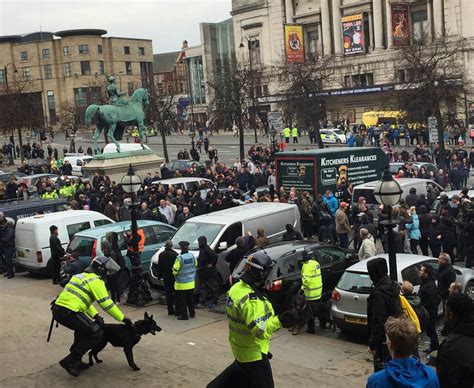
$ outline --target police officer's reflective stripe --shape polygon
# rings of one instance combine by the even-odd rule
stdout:
[[[76,296],[83,301],[86,305],[86,306],[90,306],[91,302],[92,301],[89,301],[82,295],[74,290],[69,288],[65,288],[65,292],[66,291]]]
[[[84,285],[85,285],[95,280],[99,279],[99,277],[95,277],[88,279],[81,283]]]
[[[102,308],[104,309],[102,310],[107,311],[113,308],[114,306],[115,308],[115,304],[113,303],[111,303],[111,304],[105,307]]]
[[[314,275],[306,275],[306,277],[310,278],[314,278],[322,276],[320,274],[316,274]]]
[[[81,285],[77,283],[70,281],[68,285],[72,285],[76,287],[88,295],[92,301],[94,299],[92,294],[85,288]]]
[[[111,297],[107,296],[98,300],[97,301],[99,304],[104,302],[111,299],[109,298]]]
[[[251,331],[247,329],[241,329],[236,327],[232,325],[229,325],[229,330],[236,333],[237,334],[248,336],[251,335]]]
[[[320,287],[312,288],[304,288],[305,291],[311,291],[318,290],[322,288],[322,286],[318,286]]]
[[[250,297],[249,294],[247,294],[237,303],[237,307],[240,308],[249,298]]]

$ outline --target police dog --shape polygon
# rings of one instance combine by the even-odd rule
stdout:
[[[314,318],[318,318],[320,328],[325,329],[328,324],[332,331],[336,331],[336,326],[332,318],[331,311],[331,304],[333,303],[329,300],[325,302],[321,302],[313,304],[313,310]]]
[[[98,353],[109,343],[113,346],[123,348],[129,365],[134,371],[138,371],[141,369],[134,363],[133,352],[133,348],[140,340],[142,335],[150,334],[155,335],[156,332],[162,331],[153,318],[153,314],[149,316],[146,311],[143,320],[136,321],[131,327],[123,324],[106,324],[102,325],[103,335],[102,339],[89,353],[89,365],[93,367],[93,359],[95,359],[96,363],[103,363],[98,357]]]
[[[291,312],[293,317],[294,323],[292,327],[288,330],[294,332],[291,334],[296,335],[301,334],[305,327],[308,321],[313,318],[312,309],[309,307],[303,294],[297,293],[293,301]]]

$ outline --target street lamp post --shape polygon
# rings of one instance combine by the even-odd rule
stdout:
[[[270,131],[271,138],[272,152],[274,155],[276,152],[276,142],[275,138],[276,138],[278,132],[277,131],[274,127],[273,124]]]
[[[195,129],[193,125],[189,130],[189,136],[191,139],[191,144],[192,148],[190,149],[194,150],[195,148],[195,144],[194,139],[196,135]]]
[[[399,223],[392,218],[392,207],[396,205],[400,200],[402,192],[401,188],[397,181],[393,179],[393,178],[387,166],[384,172],[382,179],[378,182],[374,188],[374,193],[375,199],[387,209],[387,220],[381,221],[380,224],[386,227],[388,234],[387,238],[388,242],[389,266],[390,278],[395,281],[398,281],[397,276],[397,270],[396,253],[394,243],[394,227]]]
[[[152,300],[150,292],[142,274],[142,266],[139,249],[139,241],[140,237],[138,233],[137,218],[138,203],[136,203],[136,192],[140,189],[142,182],[140,177],[136,175],[131,164],[130,164],[127,174],[122,178],[121,183],[124,190],[131,195],[132,202],[130,206],[131,214],[131,225],[133,254],[131,259],[132,271],[127,302],[129,304],[139,306],[143,306],[148,302]]]
[[[257,131],[256,122],[256,115],[255,92],[254,84],[253,63],[252,58],[251,47],[252,43],[258,40],[254,38],[250,38],[243,36],[242,40],[246,39],[248,46],[249,65],[250,77],[251,97],[252,105],[252,111],[251,118],[252,124],[254,131],[254,137],[255,143],[258,143]],[[244,48],[245,46],[241,40],[239,48]]]

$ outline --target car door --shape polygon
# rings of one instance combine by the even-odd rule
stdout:
[[[239,237],[244,235],[243,226],[241,222],[236,222],[236,223],[229,225],[223,233],[216,244],[213,248],[218,255],[217,268],[218,271],[221,276],[223,281],[226,282],[230,273],[229,268],[229,264],[225,260],[225,256],[232,250],[236,248],[235,240]],[[214,242],[208,241],[209,246]],[[219,247],[224,248],[223,242],[225,245],[225,249],[220,249]]]
[[[278,258],[269,277],[273,284],[280,282],[282,283],[278,291],[269,293],[272,304],[277,305],[279,311],[290,308],[293,298],[300,289],[301,285],[302,251],[297,252],[289,252]]]
[[[345,251],[336,247],[326,246],[322,246],[315,251],[317,260],[320,264],[321,268],[323,284],[323,299],[325,300],[335,287],[342,276],[348,264]]]

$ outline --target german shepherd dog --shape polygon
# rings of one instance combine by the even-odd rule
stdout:
[[[312,310],[307,303],[303,294],[297,293],[294,298],[291,311],[294,321],[293,326],[288,330],[294,332],[291,334],[296,335],[300,334],[305,328],[308,321],[313,318]]]
[[[155,336],[155,332],[162,331],[153,318],[153,314],[149,316],[146,311],[143,320],[136,321],[133,325],[129,326],[122,324],[106,324],[102,325],[103,335],[102,339],[89,353],[89,365],[93,367],[93,359],[95,359],[96,363],[103,363],[98,357],[98,353],[105,348],[108,342],[115,347],[119,347],[123,348],[129,365],[134,371],[138,371],[141,369],[134,363],[133,352],[133,348],[140,340],[142,335],[150,333]]]

